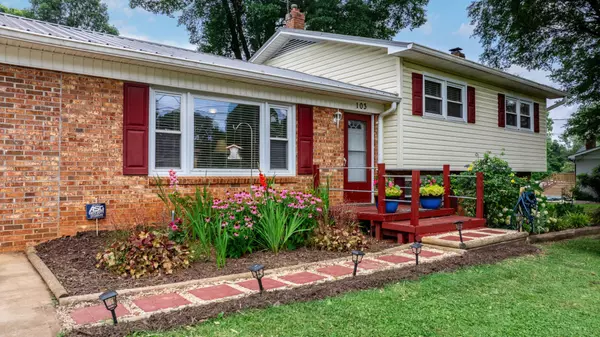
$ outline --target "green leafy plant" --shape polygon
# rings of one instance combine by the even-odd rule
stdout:
[[[229,242],[229,234],[226,228],[226,224],[216,229],[215,234],[213,240],[215,251],[216,260],[217,268],[221,268],[226,265],[227,249]]]
[[[589,174],[579,174],[577,177],[577,183],[574,192],[576,198],[580,200],[585,200],[598,201],[600,197],[600,166],[593,169]]]
[[[257,231],[257,236],[260,243],[266,248],[276,253],[285,248],[288,242],[293,235],[298,234],[309,229],[302,226],[305,219],[299,212],[289,212],[286,205],[273,199],[267,199],[264,204],[260,205],[259,208],[261,215],[258,222]]]
[[[96,257],[97,262],[96,267],[110,271],[124,277],[129,276],[133,278],[138,278],[146,276],[161,274],[171,274],[175,269],[182,268],[187,268],[189,265],[189,249],[184,245],[180,245],[170,240],[168,234],[156,231],[139,231],[128,237],[127,240],[115,242],[108,247],[103,251],[98,253]]]
[[[316,248],[322,250],[344,252],[354,250],[362,250],[367,248],[367,243],[368,241],[366,237],[362,232],[357,224],[351,226],[341,227],[326,225],[323,224],[316,228],[312,242]]]
[[[386,178],[385,183],[385,196],[388,197],[400,197],[402,194],[402,190],[399,186],[395,184],[393,179],[391,178]],[[379,195],[378,194],[378,181],[376,178],[373,182],[373,187],[375,191],[375,196]]]
[[[427,176],[422,182],[419,191],[420,195],[426,197],[439,197],[443,195],[445,191],[444,187],[438,183],[439,179],[431,176]]]

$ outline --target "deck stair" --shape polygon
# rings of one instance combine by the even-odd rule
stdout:
[[[396,236],[398,243],[407,243],[415,241],[420,241],[423,236],[428,235],[456,231],[455,221],[463,221],[463,229],[477,229],[485,227],[486,219],[456,215],[444,215],[446,216],[428,217],[420,216],[419,226],[413,226],[410,220],[394,221],[389,221],[381,223],[382,234]]]

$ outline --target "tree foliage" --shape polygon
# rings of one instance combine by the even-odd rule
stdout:
[[[589,103],[591,104],[582,105],[568,120],[565,130],[565,137],[573,137],[583,142],[590,140],[595,140],[600,133],[600,103]]]
[[[130,0],[131,8],[140,7],[151,12],[172,16],[179,16],[179,24],[184,25],[190,34],[190,42],[199,46],[202,51],[219,55],[233,57],[240,59],[248,59],[275,33],[276,29],[284,24],[283,19],[288,11],[286,1],[274,0]],[[306,25],[310,30],[384,39],[390,39],[400,30],[407,27],[413,29],[425,23],[425,10],[428,0],[301,0],[296,2],[306,16]]]
[[[551,78],[559,83],[571,93],[574,101],[584,102],[594,100],[600,100],[600,0],[476,0],[468,8],[469,16],[475,26],[474,35],[480,38],[484,51],[480,58],[486,63],[497,68],[506,68],[512,65],[518,65],[530,69],[546,70],[551,72]]]
[[[109,17],[106,4],[100,2],[100,0],[30,0],[31,8],[25,9],[20,9],[10,8],[0,5],[0,12],[16,15],[68,26],[96,31],[109,34],[118,35],[118,31],[115,26],[109,24]]]

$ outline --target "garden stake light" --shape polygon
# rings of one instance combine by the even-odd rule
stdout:
[[[462,246],[463,243],[463,238],[462,234],[463,224],[465,222],[461,221],[456,221],[454,223],[459,234],[460,242]]]
[[[410,247],[413,253],[414,255],[415,253],[416,265],[420,264],[419,263],[419,254],[421,253],[422,243],[418,242],[414,242]]]
[[[362,260],[365,254],[363,251],[355,250],[354,250],[350,253],[352,253],[352,260],[354,264],[353,277],[356,276],[358,264],[361,263]]]
[[[264,266],[260,264],[255,264],[251,266],[250,265],[249,269],[251,272],[253,277],[256,278],[259,286],[259,290],[262,295],[264,288],[263,290],[262,280],[261,280],[264,275]]]
[[[114,325],[117,325],[117,319],[116,315],[115,310],[117,307],[117,292],[113,290],[110,290],[103,293],[99,296],[99,299],[102,300],[107,310],[111,311],[113,321]]]

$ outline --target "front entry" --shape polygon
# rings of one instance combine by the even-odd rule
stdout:
[[[361,190],[368,191],[372,189],[372,170],[367,168],[372,167],[371,116],[348,113],[345,113],[344,124],[345,122],[345,142],[344,146],[345,152],[345,162],[348,169],[344,170],[344,190]],[[354,203],[370,203],[372,194],[365,192],[344,192],[344,198],[345,202]]]

